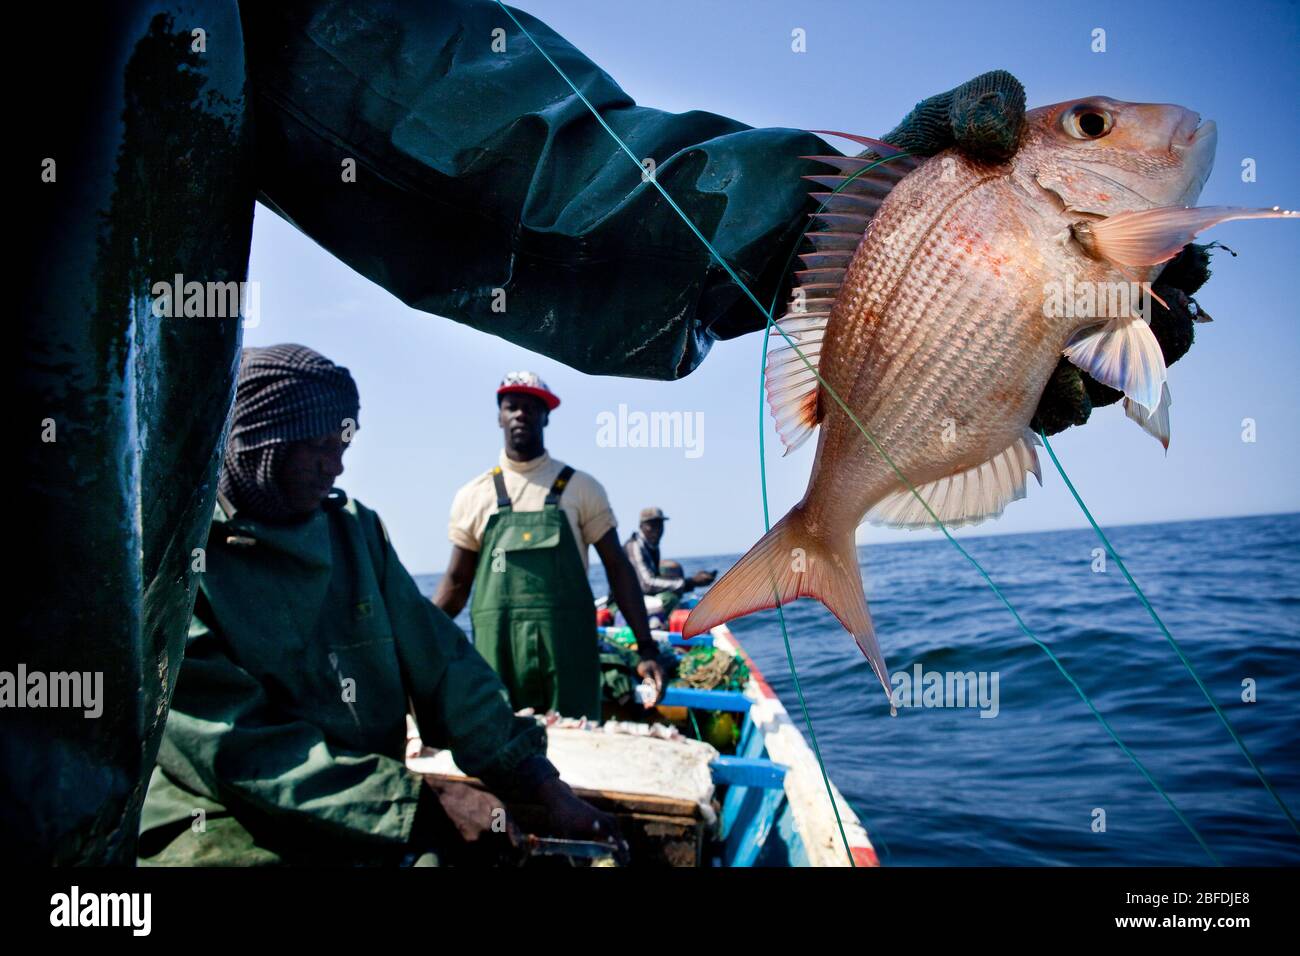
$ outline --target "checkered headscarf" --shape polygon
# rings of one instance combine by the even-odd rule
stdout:
[[[343,431],[346,418],[356,422],[359,410],[359,395],[349,371],[303,345],[285,344],[243,349],[234,406],[219,484],[220,491],[238,509],[260,520],[277,521],[293,516],[277,486],[277,475],[287,444]]]

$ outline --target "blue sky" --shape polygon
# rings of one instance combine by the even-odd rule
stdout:
[[[1179,103],[1219,123],[1218,159],[1200,200],[1201,205],[1300,206],[1300,110],[1300,13],[1294,3],[959,3],[757,2],[750,0],[662,0],[655,4],[531,0],[518,4],[574,43],[644,105],[677,112],[704,108],[752,125],[839,129],[877,136],[892,127],[915,102],[991,68],[1007,68],[1024,82],[1031,106],[1102,93],[1122,100]],[[670,515],[665,556],[742,552],[762,533],[757,406],[761,335],[719,343],[696,373],[677,383],[591,377],[451,321],[409,309],[259,205],[249,275],[261,283],[261,324],[246,331],[246,345],[302,341],[352,369],[361,391],[361,428],[339,484],[383,514],[405,564],[416,573],[442,570],[447,560],[446,514],[456,488],[495,462],[500,443],[493,392],[505,370],[535,369],[563,399],[546,434],[551,453],[596,476],[611,497],[624,536],[645,504],[659,504]],[[1214,277],[1197,298],[1216,321],[1199,327],[1197,346],[1171,370],[1173,437],[1168,456],[1115,406],[1097,411],[1088,425],[1057,436],[1052,445],[1102,525],[1300,510],[1300,310],[1292,283],[1300,257],[1300,227],[1290,222],[1228,223],[1208,233],[1241,254],[1216,256]],[[599,447],[597,418],[622,404],[634,411],[703,413],[702,454],[689,458],[683,449]],[[1044,482],[997,520],[958,533],[985,534],[1080,526],[1084,520],[1044,455]],[[784,459],[767,412],[768,486],[774,520],[803,495],[816,441]],[[858,541],[922,540],[932,534],[862,527]],[[806,30],[807,53],[790,51],[791,30]],[[1092,30],[1106,30],[1106,53],[1091,52]],[[1242,159],[1255,159],[1257,181],[1241,181]],[[1242,419],[1256,421],[1257,441],[1242,442]]]

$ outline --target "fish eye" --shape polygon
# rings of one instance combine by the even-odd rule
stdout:
[[[1099,138],[1109,133],[1113,126],[1113,115],[1108,111],[1095,105],[1083,104],[1074,107],[1062,116],[1062,126],[1066,133],[1077,139],[1091,140]]]

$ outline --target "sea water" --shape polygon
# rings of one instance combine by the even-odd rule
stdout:
[[[821,605],[805,598],[786,608],[785,616],[807,704],[830,776],[859,813],[887,865],[1159,865],[1207,863],[1203,850],[1108,735],[1045,654],[1027,638],[974,569],[944,539],[859,548],[859,556],[876,630],[889,666],[898,715],[851,638]],[[963,539],[1037,635],[1047,643],[1226,865],[1300,865],[1299,841],[1164,638],[1090,529]],[[1300,514],[1113,528],[1110,540],[1292,812],[1300,811]],[[730,624],[802,729],[803,725],[775,612],[761,612]],[[682,559],[688,570],[730,567],[738,554]],[[606,591],[600,562],[592,562],[593,591]],[[421,587],[430,594],[437,577],[420,576]]]

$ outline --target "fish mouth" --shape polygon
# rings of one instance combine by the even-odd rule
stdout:
[[[1192,111],[1181,108],[1177,108],[1180,114],[1179,122],[1171,134],[1171,149],[1180,145],[1190,145],[1198,135],[1201,121],[1200,115]]]
[[[1217,126],[1212,119],[1201,123],[1199,115],[1190,112],[1175,131],[1171,145],[1171,151],[1177,154],[1191,173],[1187,188],[1179,198],[1179,204],[1190,205],[1196,201],[1212,169],[1217,145]]]
[[[1217,139],[1217,125],[1212,119],[1202,122],[1199,115],[1187,110],[1184,116],[1172,133],[1169,146],[1170,150],[1181,155],[1188,153],[1200,153],[1208,147],[1212,149]]]

